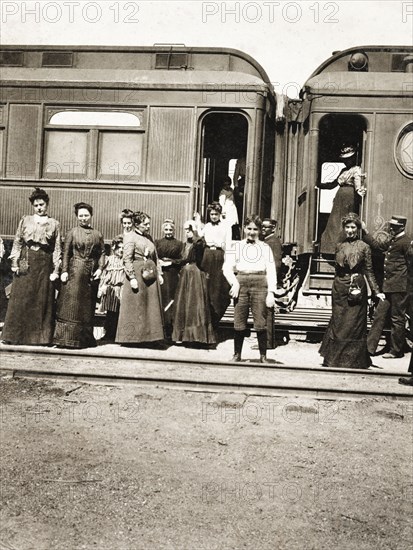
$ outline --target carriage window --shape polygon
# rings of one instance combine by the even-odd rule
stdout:
[[[67,131],[46,130],[45,151],[44,176],[50,178],[81,179],[86,176],[88,140],[88,131],[67,132]]]
[[[141,161],[143,134],[126,132],[122,133],[114,132],[107,132],[101,131],[99,137],[98,178],[105,179],[113,179],[116,181],[126,180],[125,181],[138,179],[141,174]]]
[[[399,134],[395,146],[395,159],[397,167],[402,173],[402,174],[411,179],[413,178],[413,122],[406,125]]]
[[[130,112],[77,110],[59,111],[50,108],[46,113],[47,119],[45,130],[45,145],[44,149],[43,178],[97,181],[124,182],[139,181],[142,173],[142,154],[144,147],[143,111]]]

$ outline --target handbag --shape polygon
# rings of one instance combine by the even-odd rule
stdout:
[[[148,285],[149,285],[156,281],[157,277],[157,269],[155,264],[152,260],[148,259],[145,256],[144,262],[145,262],[141,270],[141,275],[144,282]]]
[[[359,274],[352,274],[351,276],[349,289],[348,294],[348,303],[351,305],[356,305],[361,304],[362,300],[362,291],[359,285],[356,280],[357,275]]]

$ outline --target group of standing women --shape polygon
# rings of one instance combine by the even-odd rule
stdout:
[[[14,274],[11,293],[1,340],[11,344],[54,345],[59,347],[80,348],[96,346],[93,330],[93,324],[97,299],[101,298],[101,309],[107,313],[105,326],[107,338],[126,345],[162,341],[165,337],[181,342],[211,344],[216,343],[215,330],[229,302],[228,284],[222,273],[225,246],[230,238],[227,224],[221,221],[221,206],[215,202],[209,209],[211,221],[203,227],[199,219],[185,222],[186,242],[178,241],[175,237],[174,221],[167,219],[163,225],[164,237],[154,243],[150,235],[150,218],[146,213],[124,210],[121,215],[123,233],[112,241],[112,254],[107,258],[102,234],[92,227],[93,207],[81,201],[74,206],[78,224],[66,234],[62,252],[59,222],[47,215],[49,197],[44,190],[36,188],[29,198],[33,208],[33,215],[23,217],[19,224],[10,257]],[[56,290],[60,290],[55,301]]]

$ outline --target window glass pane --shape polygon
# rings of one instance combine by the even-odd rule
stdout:
[[[409,123],[400,133],[397,140],[396,147],[396,163],[400,171],[407,177],[412,178],[413,176],[413,123]]]
[[[143,140],[143,134],[128,132],[100,132],[99,137],[98,177],[98,179],[108,179],[116,181],[123,181],[138,180],[142,172],[141,167]]]
[[[79,126],[110,126],[133,127],[140,127],[141,123],[139,118],[136,114],[121,112],[84,111],[64,111],[54,114],[51,118],[49,123],[56,125]]]
[[[321,183],[325,183],[332,182],[338,177],[341,171],[345,166],[345,164],[340,162],[327,162],[322,164],[321,171]],[[322,213],[330,213],[332,209],[333,200],[339,188],[338,186],[333,189],[320,189],[319,194],[320,201],[319,210]]]
[[[86,175],[87,163],[88,132],[75,131],[58,131],[48,130],[46,132],[45,155],[43,171],[43,176],[51,178],[78,179],[82,178]]]

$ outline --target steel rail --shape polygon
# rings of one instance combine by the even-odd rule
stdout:
[[[165,359],[126,357],[135,363],[131,372],[131,364],[125,366],[125,358],[117,356],[109,357],[87,355],[88,359],[100,363],[109,360],[123,365],[105,366],[105,373],[84,365],[76,367],[70,366],[34,366],[29,368],[12,366],[1,367],[2,372],[11,373],[13,377],[74,381],[82,383],[113,384],[133,383],[139,385],[148,385],[170,389],[182,389],[186,391],[211,392],[239,392],[252,395],[279,396],[291,395],[299,396],[304,395],[318,399],[338,400],[342,399],[385,398],[396,400],[409,400],[413,398],[413,392],[407,387],[399,387],[394,379],[397,375],[390,373],[378,373],[364,370],[350,371],[342,369],[311,368],[256,364],[243,362],[218,365],[208,361],[198,362],[187,360],[176,360],[172,362]],[[67,359],[86,356],[83,354],[63,353],[52,353],[37,352],[36,356],[58,357]],[[391,381],[391,387],[381,386],[376,382],[385,380]],[[340,377],[335,384],[330,381],[333,371]],[[371,381],[373,388],[367,387]]]

